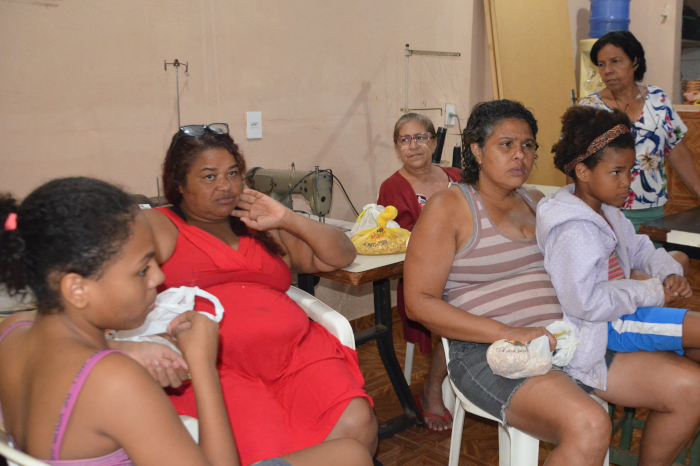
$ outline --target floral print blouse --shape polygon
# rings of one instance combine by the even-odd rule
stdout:
[[[665,163],[665,157],[686,134],[687,128],[671,105],[670,100],[663,90],[654,86],[646,85],[647,93],[642,114],[632,127],[636,143],[636,160],[632,176],[632,182],[628,199],[622,209],[640,209],[663,206],[668,199]],[[612,111],[596,92],[582,99],[578,104]]]

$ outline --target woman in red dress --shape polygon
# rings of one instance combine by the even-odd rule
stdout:
[[[296,214],[267,196],[244,187],[245,161],[229,134],[227,124],[184,126],[174,137],[165,159],[163,179],[166,197],[173,207],[145,211],[154,229],[156,240],[156,257],[167,277],[159,291],[172,287],[197,286],[218,297],[225,309],[220,328],[219,372],[227,409],[243,466],[338,438],[355,438],[373,455],[377,446],[377,424],[359,367],[356,352],[346,347],[307,316],[285,293],[291,283],[291,270],[307,273],[336,270],[352,262],[357,253],[349,239],[338,229]],[[179,413],[197,417],[192,387],[185,384],[170,398]],[[210,302],[196,301],[197,310],[214,313]]]
[[[436,148],[435,131],[432,120],[422,115],[411,112],[402,116],[397,122],[394,129],[394,138],[396,154],[404,166],[382,183],[377,203],[383,206],[392,205],[399,211],[396,220],[402,228],[411,231],[428,199],[437,192],[447,188],[450,182],[456,182],[462,179],[458,168],[444,168],[432,163],[432,155]],[[427,425],[431,430],[440,431],[451,428],[451,417],[442,400],[442,383],[447,374],[446,362],[442,345],[438,344],[434,352],[429,372],[421,394],[417,400]],[[417,344],[421,352],[428,353],[432,350],[431,332],[422,325],[406,317],[403,292],[403,281],[399,281],[397,297],[397,307],[402,319],[405,341]]]

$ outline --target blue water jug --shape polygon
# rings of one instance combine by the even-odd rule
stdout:
[[[589,22],[590,27],[589,38],[599,38],[603,35],[611,31],[620,30],[628,30],[630,21],[629,16],[629,8],[630,0],[590,0],[591,6],[591,16]]]

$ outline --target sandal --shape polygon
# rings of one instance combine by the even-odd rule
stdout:
[[[423,410],[420,400],[420,395],[415,395],[414,399],[419,410],[424,419],[427,418],[431,418],[451,423],[453,421],[449,410],[446,410],[446,414],[443,416],[438,415],[434,413],[427,412]],[[430,428],[426,422],[426,426],[430,430],[436,432],[443,432],[451,430],[451,427],[447,428],[443,430],[439,430]]]

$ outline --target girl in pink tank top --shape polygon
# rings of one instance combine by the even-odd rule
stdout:
[[[112,185],[89,178],[64,178],[47,183],[30,194],[21,204],[8,196],[0,197],[0,280],[12,295],[30,288],[37,300],[38,314],[13,315],[0,325],[0,403],[4,427],[16,448],[52,465],[113,466],[140,464],[237,465],[238,459],[215,367],[218,345],[218,324],[195,312],[184,313],[171,323],[168,332],[177,342],[189,367],[197,399],[201,445],[197,445],[182,424],[164,392],[143,367],[119,351],[108,348],[104,329],[130,329],[141,325],[154,306],[156,288],[165,279],[156,262],[152,229],[129,195]]]
[[[155,260],[155,241],[150,224],[129,195],[109,184],[91,178],[65,178],[49,182],[33,192],[20,204],[9,196],[0,196],[0,281],[12,296],[30,289],[37,301],[37,313],[17,313],[0,323],[0,421],[15,447],[53,466],[197,465],[240,466],[239,458],[222,393],[216,366],[220,326],[203,315],[190,310],[171,321],[168,332],[183,354],[192,382],[199,427],[199,446],[185,428],[163,390],[145,368],[120,351],[108,347],[105,329],[125,330],[139,327],[155,306],[156,289],[165,279]],[[260,466],[295,466],[334,463],[338,466],[370,466],[371,457],[358,441],[340,437],[306,449],[255,463]],[[110,342],[109,346],[124,350],[135,359],[158,356],[152,351],[145,356],[133,348],[140,343]],[[146,367],[160,366],[156,359]]]

